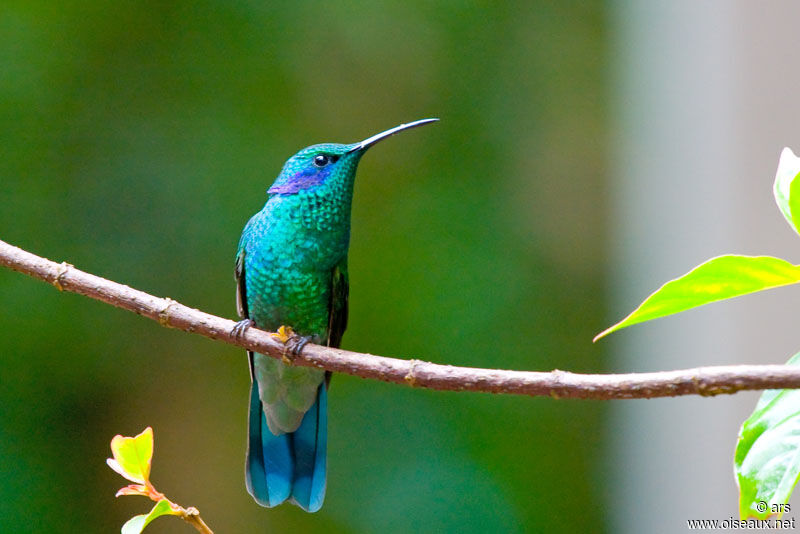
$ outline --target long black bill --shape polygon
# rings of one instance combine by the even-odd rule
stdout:
[[[419,120],[409,123],[400,125],[382,132],[374,135],[362,141],[348,151],[351,152],[365,149],[378,142],[383,139],[387,138],[401,131],[437,121],[440,120],[437,118],[428,118]]]

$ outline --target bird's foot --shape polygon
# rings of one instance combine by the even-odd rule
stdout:
[[[295,334],[286,344],[293,358],[300,355],[305,345],[312,341],[312,336],[300,336]]]
[[[248,318],[247,318],[237,322],[231,331],[231,335],[236,339],[240,339],[244,334],[249,327],[255,326],[255,322]]]
[[[281,326],[276,333],[269,334],[280,341],[284,346],[284,350],[282,354],[282,361],[288,365],[292,364],[295,357],[299,355],[306,344],[312,340],[311,336],[301,336],[295,333],[291,327],[285,326]]]

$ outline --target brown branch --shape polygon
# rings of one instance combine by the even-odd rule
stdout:
[[[194,507],[190,507],[187,509],[180,507],[180,517],[189,524],[193,526],[197,531],[203,534],[213,534],[213,532],[203,520],[200,515],[199,511]]]
[[[294,360],[294,365],[311,366],[371,379],[439,390],[475,391],[561,398],[605,399],[650,398],[696,394],[705,396],[734,393],[738,391],[785,388],[800,388],[800,367],[780,365],[745,365],[709,367],[650,373],[590,375],[562,371],[538,372],[457,367],[416,360],[403,360],[308,344]],[[79,270],[67,263],[55,263],[0,241],[0,264],[51,284],[60,290],[75,292],[158,321],[161,325],[195,333],[277,358],[285,356],[285,346],[267,332],[250,327],[240,338],[231,333],[236,322],[193,309],[168,298],[160,298]]]

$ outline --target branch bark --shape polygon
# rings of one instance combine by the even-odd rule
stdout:
[[[200,515],[199,511],[194,506],[187,509],[180,507],[180,517],[189,524],[193,526],[196,530],[202,534],[214,534],[213,532],[203,520]]]
[[[308,344],[293,361],[294,365],[310,366],[370,379],[438,390],[471,391],[565,398],[600,399],[654,398],[696,394],[706,396],[735,393],[739,391],[786,388],[800,388],[800,367],[781,365],[740,365],[708,367],[659,372],[622,374],[579,374],[562,371],[540,372],[460,367],[436,364],[415,359],[404,360]],[[157,321],[163,326],[198,334],[280,359],[285,356],[286,346],[267,332],[250,327],[239,337],[232,332],[236,322],[193,309],[168,298],[160,298],[112,281],[84,272],[65,262],[59,264],[0,241],[0,264],[51,284],[60,290],[74,292],[133,312]]]

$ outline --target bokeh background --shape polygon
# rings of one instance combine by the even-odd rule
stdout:
[[[218,315],[235,318],[233,260],[241,228],[266,200],[266,190],[290,154],[311,143],[356,141],[402,122],[437,115],[442,122],[397,136],[370,151],[360,165],[354,201],[350,258],[351,316],[343,347],[364,352],[470,366],[587,372],[651,370],[736,361],[784,361],[791,344],[771,352],[757,335],[742,342],[752,318],[736,323],[704,311],[641,328],[627,340],[591,345],[591,338],[665,280],[719,252],[773,253],[790,258],[791,234],[770,202],[770,182],[781,146],[798,140],[791,76],[770,51],[794,53],[790,15],[788,2],[757,12],[745,2],[712,2],[700,9],[691,2],[359,2],[173,1],[59,3],[7,0],[0,7],[0,238],[36,253]],[[158,488],[183,505],[195,505],[216,532],[554,532],[643,531],[683,531],[685,515],[726,518],[737,510],[730,460],[738,426],[756,398],[609,403],[424,391],[337,375],[330,390],[328,491],[324,508],[312,516],[290,506],[269,510],[256,506],[243,486],[248,376],[245,351],[173,330],[9,271],[0,271],[0,532],[115,532],[127,518],[150,507],[144,499],[112,497],[124,481],[104,465],[112,436],[155,428],[153,478]],[[790,301],[748,300],[766,330],[764,339],[792,329],[780,321]],[[190,532],[179,520],[159,519],[148,532]],[[730,235],[753,230],[743,250]],[[753,229],[764,219],[769,240]]]

